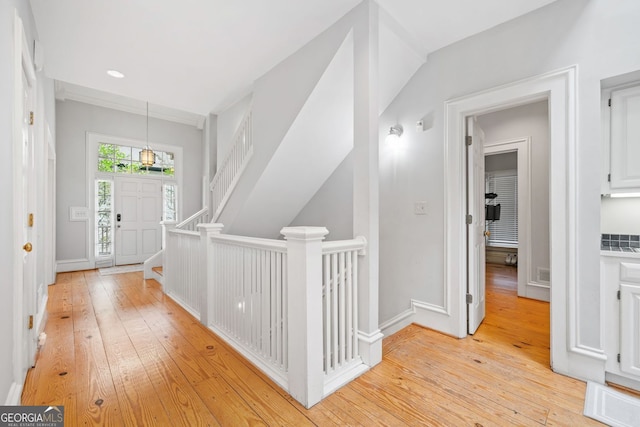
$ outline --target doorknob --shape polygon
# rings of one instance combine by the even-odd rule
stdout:
[[[485,231],[484,234],[485,237],[489,237],[491,234],[491,232],[489,231]]]
[[[25,250],[27,252],[31,252],[33,248],[31,243],[29,242],[28,242],[23,246],[23,250]]]

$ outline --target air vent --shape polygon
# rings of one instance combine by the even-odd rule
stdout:
[[[537,281],[539,282],[546,283],[550,283],[550,271],[548,268],[544,268],[538,267],[537,270]]]

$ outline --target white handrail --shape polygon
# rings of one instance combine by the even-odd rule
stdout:
[[[248,248],[270,250],[278,252],[286,252],[287,248],[285,241],[261,238],[232,235],[224,235],[220,234],[212,237],[213,240],[220,243],[225,243]]]
[[[205,207],[199,211],[198,211],[183,221],[179,223],[174,227],[177,229],[182,229],[195,230],[196,225],[203,222],[207,222],[208,218],[208,209],[209,208]]]
[[[253,153],[252,122],[252,114],[250,108],[232,140],[233,144],[221,166],[212,180],[210,186],[212,193],[212,210],[213,208],[212,223],[217,220],[230,197]]]
[[[366,248],[367,242],[363,236],[359,236],[351,240],[332,241],[322,242],[322,251],[323,255],[347,251],[354,250],[362,251]],[[363,253],[359,253],[359,255],[364,255]]]

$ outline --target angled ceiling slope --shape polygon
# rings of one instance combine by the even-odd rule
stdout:
[[[353,148],[354,75],[353,42],[353,32],[350,32],[342,43],[295,119],[260,178],[247,198],[238,217],[230,224],[231,233],[262,237],[277,238],[282,227],[289,224],[316,193]]]

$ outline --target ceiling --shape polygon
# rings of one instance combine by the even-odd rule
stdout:
[[[61,82],[57,85],[70,93],[76,89],[88,98],[104,91],[112,98],[119,96],[148,102],[199,115],[220,112],[250,91],[254,81],[327,28],[360,2],[359,0],[129,0],[30,0],[40,41],[44,47],[46,75]],[[497,25],[550,3],[555,0],[395,0],[377,0],[383,9],[381,13],[410,48],[414,57],[423,63],[430,52]],[[110,68],[124,73],[125,78],[115,79],[105,74]]]

